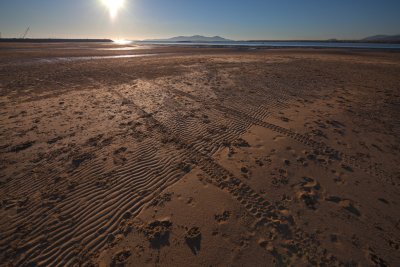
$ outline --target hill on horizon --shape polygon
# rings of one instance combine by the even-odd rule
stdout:
[[[160,42],[232,42],[233,40],[228,39],[218,36],[209,37],[200,35],[195,35],[191,36],[179,36],[170,38],[158,39],[147,39],[143,41]],[[400,43],[400,35],[376,35],[372,36],[357,40],[350,40],[356,42],[362,42],[385,43]],[[314,41],[324,41],[339,42],[343,42],[347,40],[333,39],[328,40],[311,40]],[[278,40],[246,40],[249,41],[280,41]],[[296,39],[292,41],[297,41]]]
[[[400,35],[375,35],[373,36],[372,36],[362,39],[362,41],[373,42],[400,42]]]

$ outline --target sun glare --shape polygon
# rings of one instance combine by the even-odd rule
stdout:
[[[123,0],[102,0],[102,3],[108,8],[110,15],[111,19],[113,19],[117,16],[118,12],[123,6],[125,1]]]
[[[118,40],[113,40],[114,43],[120,45],[124,45],[131,44],[131,41],[123,39],[116,39]]]

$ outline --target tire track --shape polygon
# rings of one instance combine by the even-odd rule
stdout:
[[[155,148],[151,151],[152,144],[145,145],[136,149],[142,153],[150,152],[149,156],[143,158],[138,162],[133,162],[124,168],[113,169],[113,173],[108,172],[116,182],[109,188],[100,188],[94,182],[96,177],[105,172],[100,163],[83,165],[70,174],[73,180],[85,179],[87,182],[78,186],[64,198],[52,204],[53,208],[39,207],[34,214],[25,220],[18,218],[9,227],[10,231],[2,244],[2,252],[10,249],[8,242],[14,239],[19,226],[27,224],[35,225],[35,229],[28,228],[25,232],[30,231],[24,246],[20,250],[24,252],[15,263],[19,265],[39,264],[53,266],[75,260],[83,254],[76,251],[78,247],[83,247],[90,251],[100,248],[107,243],[110,235],[115,235],[119,233],[118,225],[128,211],[134,216],[138,214],[145,205],[154,198],[156,193],[179,180],[185,173],[177,169],[176,165],[169,163],[174,162],[178,163],[187,158],[180,150],[187,145],[176,138],[174,145],[179,151],[179,155],[160,158],[155,155]],[[153,119],[149,113],[139,110],[151,126],[155,126],[164,137],[169,135],[169,130]],[[135,163],[140,165],[135,167],[135,172],[130,169]],[[135,196],[129,196],[130,192],[139,192]],[[213,152],[220,147],[214,145]],[[132,109],[137,109],[136,105],[131,105]]]
[[[117,96],[131,109],[143,117],[150,128],[156,131],[149,141],[136,149],[137,154],[129,158],[127,166],[114,168],[106,174],[100,163],[83,165],[71,174],[73,180],[85,179],[87,182],[78,186],[63,199],[54,203],[52,209],[38,206],[33,215],[24,218],[23,213],[14,219],[0,244],[0,254],[6,253],[10,248],[10,243],[25,224],[35,225],[36,229],[23,230],[28,234],[28,239],[17,262],[21,266],[32,264],[51,266],[75,264],[81,258],[104,247],[113,237],[122,232],[118,224],[128,215],[134,218],[160,192],[187,174],[176,165],[182,162],[198,167],[208,175],[208,182],[228,192],[255,218],[269,222],[274,221],[271,226],[279,230],[280,225],[291,225],[290,219],[281,214],[276,207],[262,197],[246,184],[213,160],[211,156],[222,147],[224,142],[233,140],[245,132],[253,125],[258,125],[280,133],[322,152],[338,156],[345,162],[347,158],[352,165],[361,167],[356,160],[311,139],[282,127],[262,121],[271,113],[263,106],[243,105],[237,110],[215,102],[207,103],[207,113],[211,123],[208,128],[198,123],[198,119],[184,121],[180,116],[171,116],[163,121],[157,119],[155,115],[147,112],[115,89],[111,89],[112,93]],[[163,146],[154,144],[164,139],[173,149],[161,156],[157,150]],[[168,89],[174,94],[180,95],[204,104],[203,100],[192,95],[176,89]],[[114,182],[101,186],[95,182],[97,177],[102,174],[111,177]],[[205,139],[195,139],[190,133],[199,132],[204,135]],[[228,128],[224,131],[218,132],[221,124]],[[276,106],[282,105],[276,101]],[[371,169],[375,173],[380,171]],[[140,156],[140,160],[134,159]]]
[[[223,113],[228,114],[237,119],[242,120],[251,124],[260,126],[284,135],[297,141],[316,150],[321,154],[327,155],[337,159],[352,167],[360,170],[379,179],[381,181],[395,185],[394,177],[390,174],[379,168],[377,164],[372,162],[366,165],[354,156],[351,156],[332,148],[324,143],[316,141],[306,136],[285,128],[265,121],[259,118],[254,117],[245,112],[237,110],[215,102],[212,106],[214,109]],[[176,94],[198,101],[202,101],[202,100],[190,94],[170,87],[169,90]],[[263,109],[262,105],[259,109]],[[265,113],[267,118],[268,113]],[[245,110],[242,107],[241,110]]]
[[[281,237],[285,239],[287,229],[297,235],[289,239],[293,246],[298,248],[298,252],[297,257],[301,258],[303,252],[299,249],[307,242],[307,247],[312,247],[314,252],[310,256],[317,258],[325,262],[330,262],[323,249],[320,249],[320,244],[311,238],[306,233],[296,226],[291,216],[285,215],[285,211],[281,212],[279,208],[265,199],[240,179],[236,177],[213,159],[210,154],[194,149],[193,144],[189,144],[178,138],[176,133],[160,122],[152,116],[147,116],[161,133],[168,135],[174,141],[173,145],[177,147],[187,161],[201,169],[208,176],[206,181],[216,186],[222,190],[226,191],[244,207],[246,211],[256,219],[258,227],[263,227],[275,230]]]

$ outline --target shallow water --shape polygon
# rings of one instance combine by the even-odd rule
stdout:
[[[99,56],[91,56],[69,57],[58,57],[38,58],[17,60],[12,62],[4,62],[0,63],[0,65],[19,65],[42,64],[63,63],[63,62],[67,63],[68,62],[97,60],[106,59],[119,59],[130,58],[147,57],[161,55],[157,53],[153,53],[151,54],[143,54],[125,55],[121,55]]]

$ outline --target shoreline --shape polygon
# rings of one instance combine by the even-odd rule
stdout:
[[[120,46],[141,45],[170,46],[185,47],[185,46],[201,48],[203,47],[210,48],[227,48],[250,49],[287,49],[291,48],[318,49],[345,49],[368,50],[396,51],[400,51],[400,44],[396,42],[374,42],[352,41],[318,41],[314,40],[310,41],[244,41],[210,42],[187,42],[183,41],[179,42],[157,41],[128,41],[124,44],[119,44],[109,39],[29,39],[7,38],[0,39],[0,43],[9,44],[39,44],[76,43],[80,44],[82,43],[115,44]]]

